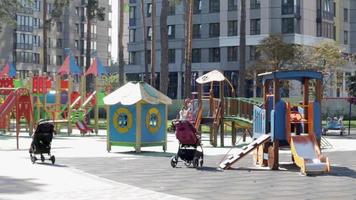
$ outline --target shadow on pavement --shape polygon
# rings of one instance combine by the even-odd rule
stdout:
[[[331,172],[326,174],[325,175],[325,176],[329,176],[344,177],[356,179],[356,171],[347,167],[333,166],[331,168]]]
[[[63,168],[67,168],[69,166],[58,164],[51,164],[53,163],[43,162],[44,163],[40,162],[36,162],[35,164],[46,166],[53,167]]]
[[[130,151],[128,152],[115,152],[116,155],[116,153],[119,154],[132,155],[139,156],[156,157],[171,157],[175,155],[175,153],[160,152],[150,151],[142,151],[139,153],[134,152],[136,151]]]
[[[39,191],[41,186],[43,186],[43,184],[40,184],[33,182],[33,179],[18,179],[6,176],[0,176],[0,186],[1,184],[0,190],[0,194],[22,194]]]
[[[212,172],[216,172],[214,173],[218,172],[222,172],[224,171],[220,170],[216,167],[210,167],[204,166],[202,167],[198,167],[197,170],[199,171]]]

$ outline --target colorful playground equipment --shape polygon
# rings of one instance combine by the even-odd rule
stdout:
[[[264,93],[264,102],[262,106],[254,106],[253,111],[253,136],[255,140],[239,153],[231,156],[219,164],[220,169],[226,169],[252,151],[255,150],[256,164],[269,167],[276,170],[279,168],[279,150],[281,146],[290,145],[293,161],[300,169],[301,173],[308,174],[318,172],[330,172],[330,164],[328,158],[321,154],[320,146],[321,134],[321,108],[322,86],[322,74],[314,71],[277,71],[258,75],[262,78]],[[280,92],[281,81],[287,80],[299,80],[303,85],[303,103],[294,105],[281,99]],[[315,97],[313,101],[309,101],[310,85],[311,80],[315,82]]]
[[[164,151],[166,151],[167,141],[166,129],[167,115],[167,105],[172,103],[172,100],[145,82],[129,82],[104,98],[104,103],[108,106],[107,125],[107,151],[110,152],[112,146],[127,146],[134,147],[137,153],[141,151],[141,147],[156,146],[162,146]]]
[[[3,69],[1,70],[0,75],[0,94],[2,99],[0,107],[0,129],[5,130],[9,130],[10,124],[10,120],[15,117],[16,127],[16,146],[19,150],[19,135],[21,127],[21,119],[23,118],[25,119],[27,128],[31,135],[33,127],[33,120],[32,103],[30,93],[28,89],[24,88],[19,88],[21,85],[18,80],[14,79],[16,75],[16,71],[12,63],[7,62]]]
[[[200,125],[206,125],[210,127],[210,143],[215,147],[217,146],[218,136],[218,132],[220,132],[220,145],[224,147],[225,130],[225,126],[231,127],[232,137],[232,145],[236,145],[236,135],[238,129],[243,130],[243,135],[244,141],[247,134],[251,135],[252,123],[252,111],[253,105],[257,103],[247,98],[236,98],[235,89],[231,83],[221,72],[214,70],[198,78],[196,82],[201,85],[198,88],[198,109],[195,121],[195,128],[199,128]],[[213,88],[214,82],[219,82],[219,97],[214,96]],[[203,84],[210,84],[210,89],[208,94],[204,94],[202,91]],[[225,97],[225,83],[227,83],[231,97]],[[204,101],[208,101],[209,106],[209,110],[204,112],[203,107]]]

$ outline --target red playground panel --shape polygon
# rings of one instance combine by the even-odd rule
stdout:
[[[51,81],[49,77],[45,76],[36,76],[38,77],[33,77],[33,93],[38,94],[45,94],[50,90],[51,86]]]
[[[14,88],[14,83],[13,78],[0,78],[0,95],[6,95],[10,94],[12,90],[10,90]]]

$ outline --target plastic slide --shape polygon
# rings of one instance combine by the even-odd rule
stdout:
[[[12,109],[15,104],[16,100],[16,96],[15,91],[12,91],[7,97],[4,102],[0,107],[0,118],[7,115],[11,112]]]
[[[87,132],[93,133],[93,130],[90,128],[89,128],[87,124],[83,121],[78,120],[76,123],[75,122],[77,128],[83,133],[89,133]]]
[[[305,174],[325,172],[329,172],[330,170],[330,164],[328,158],[321,154],[321,152],[315,138],[308,135],[304,135],[302,136],[292,136],[290,145],[291,147],[292,156],[293,156],[295,164],[301,169],[301,173]]]

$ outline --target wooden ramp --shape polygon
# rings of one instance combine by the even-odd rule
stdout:
[[[259,146],[270,140],[270,135],[262,135],[257,139],[252,142],[247,146],[242,149],[242,151],[234,155],[232,155],[230,156],[219,164],[219,168],[222,169],[227,169],[236,162],[241,159]]]

